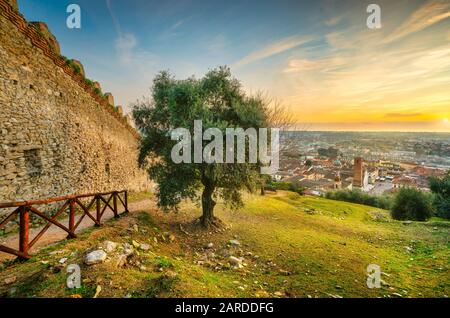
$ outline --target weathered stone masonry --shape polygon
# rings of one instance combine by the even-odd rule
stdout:
[[[0,201],[14,201],[35,199],[70,194],[127,189],[131,191],[140,191],[148,188],[150,184],[145,172],[137,167],[138,145],[138,137],[136,133],[119,114],[112,110],[105,99],[94,94],[93,89],[84,83],[81,75],[75,73],[60,59],[59,54],[52,52],[26,21],[15,12],[8,3],[15,2],[11,0],[0,0],[0,195]]]

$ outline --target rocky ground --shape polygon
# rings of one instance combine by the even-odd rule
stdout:
[[[450,291],[448,276],[448,224],[440,221],[428,224],[404,224],[390,220],[386,212],[367,207],[321,199],[294,198],[289,193],[262,198],[256,196],[247,198],[247,206],[241,211],[235,213],[218,206],[218,215],[226,225],[215,230],[203,230],[193,221],[199,213],[198,207],[190,203],[184,204],[180,214],[166,214],[155,208],[154,202],[144,201],[128,214],[108,221],[100,228],[87,228],[81,231],[77,239],[64,240],[42,249],[30,260],[24,263],[9,261],[3,263],[0,273],[0,295],[7,297],[311,297],[446,297]],[[382,288],[375,290],[366,287],[366,268],[371,262],[382,266]],[[81,287],[73,289],[67,287],[68,269],[73,264],[79,265],[81,270]]]

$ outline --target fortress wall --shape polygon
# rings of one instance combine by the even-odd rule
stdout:
[[[59,56],[50,54],[47,48],[38,48],[35,43],[39,43],[28,29],[29,25],[14,20],[5,13],[4,0],[0,1],[0,201],[17,201],[51,197],[63,195],[127,189],[133,191],[148,189],[150,183],[145,172],[137,167],[138,145],[138,135],[126,122],[122,117],[115,113],[103,98],[95,95],[92,89],[83,84],[80,78],[58,60]]]

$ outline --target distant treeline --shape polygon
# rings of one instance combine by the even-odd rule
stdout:
[[[291,182],[280,182],[272,181],[265,186],[265,190],[269,191],[284,190],[295,192],[301,195],[305,194],[304,193],[305,188],[297,186],[297,185]]]
[[[399,220],[410,220],[425,221],[434,215],[446,219],[450,219],[450,170],[442,177],[432,177],[429,181],[431,193],[426,192],[413,188],[408,187],[402,188],[394,194],[387,194],[380,196],[375,196],[368,194],[356,189],[350,190],[338,190],[327,192],[325,198],[361,204],[375,207],[383,209],[390,210],[392,218]]]
[[[375,207],[388,210],[392,207],[394,200],[394,195],[385,194],[381,196],[374,196],[363,192],[357,189],[351,190],[338,190],[330,191],[325,194],[325,197],[329,199],[348,202],[361,204]]]

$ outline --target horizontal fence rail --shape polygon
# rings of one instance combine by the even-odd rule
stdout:
[[[76,238],[75,231],[82,221],[86,216],[91,219],[96,226],[100,226],[102,218],[108,207],[113,212],[115,218],[119,217],[118,208],[119,201],[124,208],[124,213],[128,212],[128,192],[125,190],[102,193],[96,193],[80,195],[70,195],[42,200],[24,201],[18,202],[0,203],[0,210],[5,209],[15,208],[12,212],[3,219],[0,224],[0,230],[4,228],[10,222],[19,218],[19,249],[17,250],[0,244],[0,251],[18,256],[19,259],[25,260],[30,258],[28,251],[45,233],[53,224],[68,233],[68,238]],[[34,238],[30,240],[30,213],[47,222],[40,231]],[[36,206],[46,205],[60,201],[63,204],[50,216],[37,208]],[[62,224],[58,219],[64,212],[68,212],[68,226]],[[76,211],[77,206],[81,211],[81,215],[77,221],[75,221]],[[82,202],[81,200],[91,198],[88,204]],[[95,216],[91,214],[95,206]]]

